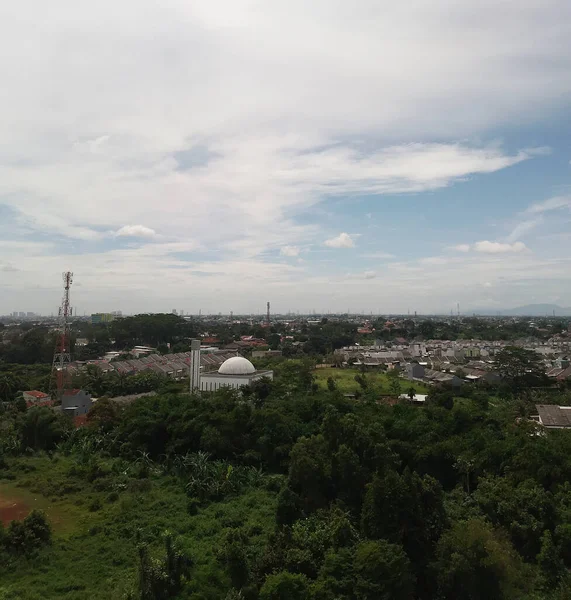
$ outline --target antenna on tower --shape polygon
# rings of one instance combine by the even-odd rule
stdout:
[[[70,297],[70,290],[73,280],[73,273],[65,271],[62,275],[64,286],[64,292],[59,310],[59,330],[57,335],[52,367],[52,372],[55,377],[56,393],[57,398],[60,402],[64,391],[69,384],[69,374],[68,367],[71,362],[70,335],[70,330],[69,317],[71,316]]]

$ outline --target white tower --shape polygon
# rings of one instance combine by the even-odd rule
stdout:
[[[190,372],[190,394],[200,389],[200,340],[194,339],[191,342],[191,349]]]

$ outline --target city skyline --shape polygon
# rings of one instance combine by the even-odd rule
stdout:
[[[334,311],[446,313],[460,303],[464,313],[539,303],[571,305],[571,5],[564,0],[466,4],[445,0],[407,3],[277,1],[261,5],[247,0],[140,2],[48,5],[37,0],[27,0],[2,8],[3,88],[0,151],[0,315],[22,307],[49,315],[59,305],[61,271],[75,271],[71,303],[82,311],[171,312],[173,305],[190,312],[263,313],[267,298],[278,311]],[[30,36],[30,13],[41,26]]]

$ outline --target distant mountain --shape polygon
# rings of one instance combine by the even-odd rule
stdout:
[[[472,311],[479,315],[491,315],[512,316],[528,316],[537,317],[554,316],[571,316],[571,307],[563,307],[553,304],[531,304],[523,306],[509,309],[501,309],[494,310],[486,309]]]

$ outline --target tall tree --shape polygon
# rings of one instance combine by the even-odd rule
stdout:
[[[546,385],[548,381],[542,365],[540,356],[534,351],[514,346],[506,346],[495,356],[495,367],[497,371],[511,387],[513,391],[518,392],[527,387]]]

